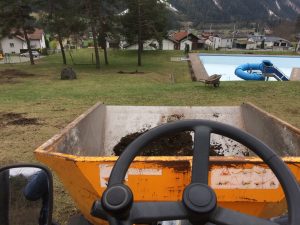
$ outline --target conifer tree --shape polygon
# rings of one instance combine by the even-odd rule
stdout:
[[[27,46],[29,52],[30,60],[31,65],[34,65],[33,55],[30,43],[29,34],[33,33],[36,23],[36,19],[32,15],[33,11],[32,6],[36,3],[32,0],[0,0],[0,27],[1,35],[4,36],[17,35],[24,36]]]
[[[162,1],[152,0],[143,1],[145,0],[129,0],[125,2],[129,11],[121,19],[123,27],[123,33],[129,43],[138,43],[138,66],[142,66],[142,57],[143,45],[146,40],[151,39],[156,39],[159,43],[166,32],[167,19],[166,17],[167,13],[166,5]]]

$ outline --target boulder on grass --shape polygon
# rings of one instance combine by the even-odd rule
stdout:
[[[70,67],[68,67],[63,69],[62,68],[61,75],[61,80],[72,80],[77,78],[76,75],[75,71],[72,71],[74,70]]]

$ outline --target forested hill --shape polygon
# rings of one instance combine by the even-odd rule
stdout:
[[[222,22],[245,21],[259,21],[257,20],[271,21],[281,19],[295,20],[300,13],[300,0],[169,0],[173,7],[177,9],[179,14],[183,15],[185,19],[191,21],[196,25],[200,24],[202,22]]]

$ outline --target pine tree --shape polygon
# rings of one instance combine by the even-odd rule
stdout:
[[[129,43],[138,43],[138,66],[142,66],[142,60],[141,58],[143,49],[143,45],[146,40],[151,39],[156,39],[159,43],[162,39],[162,38],[166,33],[167,18],[166,17],[166,7],[164,3],[160,1],[154,0],[146,0],[148,1],[140,0],[129,0],[125,2],[127,3],[128,13],[124,15],[122,19],[121,19],[123,27],[123,33]]]
[[[17,35],[21,35],[25,38],[27,46],[29,53],[31,65],[34,65],[33,55],[30,43],[30,40],[28,35],[34,32],[34,28],[36,24],[36,19],[32,16],[33,10],[31,6],[38,2],[31,0],[12,0],[8,1],[4,0],[0,0],[0,18],[2,18],[0,21],[1,36]]]

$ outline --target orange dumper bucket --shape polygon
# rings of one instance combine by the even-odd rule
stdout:
[[[46,164],[55,171],[82,213],[87,220],[94,224],[104,224],[102,220],[90,216],[90,210],[94,201],[100,198],[106,187],[109,175],[116,160],[113,149],[126,135],[145,130],[170,121],[181,119],[207,119],[222,122],[242,129],[257,137],[276,151],[288,165],[296,177],[300,181],[300,130],[263,111],[252,104],[243,104],[239,106],[213,107],[122,106],[108,106],[98,103],[71,123],[60,133],[56,135],[34,151],[37,159]],[[213,134],[210,143],[217,143],[223,156],[210,156],[211,161],[209,179],[209,184],[216,192],[219,205],[253,215],[267,218],[280,215],[286,211],[286,206],[284,194],[277,179],[270,169],[258,158],[240,144],[225,137]],[[134,194],[135,201],[181,201],[182,193],[186,185],[190,184],[192,160],[191,156],[140,156],[135,159],[127,173],[126,182],[131,188]]]

